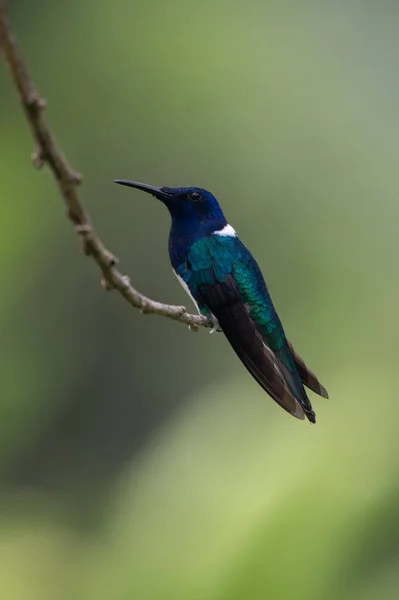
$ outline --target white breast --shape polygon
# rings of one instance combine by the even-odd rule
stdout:
[[[201,314],[200,311],[198,304],[196,301],[193,297],[187,284],[181,276],[174,271],[173,271],[177,278],[179,282],[182,286],[185,291],[191,299],[195,306],[199,314]]]
[[[185,291],[191,299],[197,310],[198,314],[202,315],[202,314],[198,305],[198,304],[192,295],[188,286],[184,279],[173,270],[174,273]],[[211,313],[211,319],[213,323],[213,326],[209,333],[214,333],[214,331],[216,331],[218,327],[218,321],[216,317]]]

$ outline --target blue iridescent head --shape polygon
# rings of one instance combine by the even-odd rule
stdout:
[[[125,180],[115,180],[115,183],[135,188],[151,194],[163,202],[170,212],[172,219],[173,227],[185,227],[185,229],[204,228],[215,231],[221,229],[226,225],[226,221],[222,211],[215,197],[209,192],[203,189],[195,187],[181,187],[177,188],[163,187],[158,187],[136,182]]]

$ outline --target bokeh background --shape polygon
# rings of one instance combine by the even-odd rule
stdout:
[[[9,600],[291,600],[386,600],[399,598],[398,342],[399,102],[399,5],[392,2],[294,1],[92,0],[9,1],[14,28],[36,83],[49,104],[45,114],[72,165],[86,176],[80,192],[105,243],[120,257],[122,269],[142,292],[168,303],[188,303],[170,269],[167,253],[169,215],[154,198],[113,185],[113,178],[129,178],[160,185],[199,185],[215,192],[229,220],[258,259],[290,339],[327,386],[332,400],[311,397],[319,419],[316,426],[292,419],[269,400],[241,366],[221,334],[191,333],[186,327],[158,317],[143,317],[116,294],[102,291],[96,266],[82,255],[48,168],[38,172],[31,167],[32,140],[6,69],[0,69],[1,302],[0,501],[0,596]]]

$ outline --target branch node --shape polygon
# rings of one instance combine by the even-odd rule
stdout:
[[[33,152],[31,155],[31,159],[34,167],[37,169],[41,169],[44,165],[45,155],[39,143],[37,143]]]
[[[38,109],[43,110],[47,107],[47,101],[44,99],[39,97],[36,104]]]
[[[118,258],[109,251],[107,250],[104,251],[105,256],[105,260],[107,261],[109,267],[112,267],[118,264],[119,260]],[[129,286],[130,284],[130,279],[129,281]]]
[[[131,286],[131,281],[129,277],[130,276],[125,275],[123,276],[122,277],[123,283],[125,287],[125,289],[129,289]]]
[[[27,104],[28,102],[29,107],[39,112],[40,111],[44,110],[46,108],[47,104],[46,100],[40,97],[36,91],[34,89],[29,95],[27,99]]]
[[[72,171],[68,172],[68,178],[71,184],[75,185],[79,185],[83,180],[83,175],[80,173],[75,171]]]
[[[83,253],[88,257],[91,253],[91,249],[89,237],[92,232],[92,227],[88,224],[79,224],[75,226],[75,230],[81,238],[82,242],[82,247]]]
[[[87,224],[79,224],[75,226],[75,230],[78,235],[85,236],[92,233],[92,229],[91,225]]]
[[[103,277],[101,280],[101,285],[105,291],[110,291],[114,289],[114,286],[110,281]]]
[[[146,315],[151,314],[154,312],[151,306],[151,303],[146,300],[148,299],[142,298],[140,300],[140,305],[139,310],[142,315]]]

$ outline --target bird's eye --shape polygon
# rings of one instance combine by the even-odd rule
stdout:
[[[194,191],[189,194],[190,201],[191,200],[195,202],[199,201],[201,197],[200,193]]]

